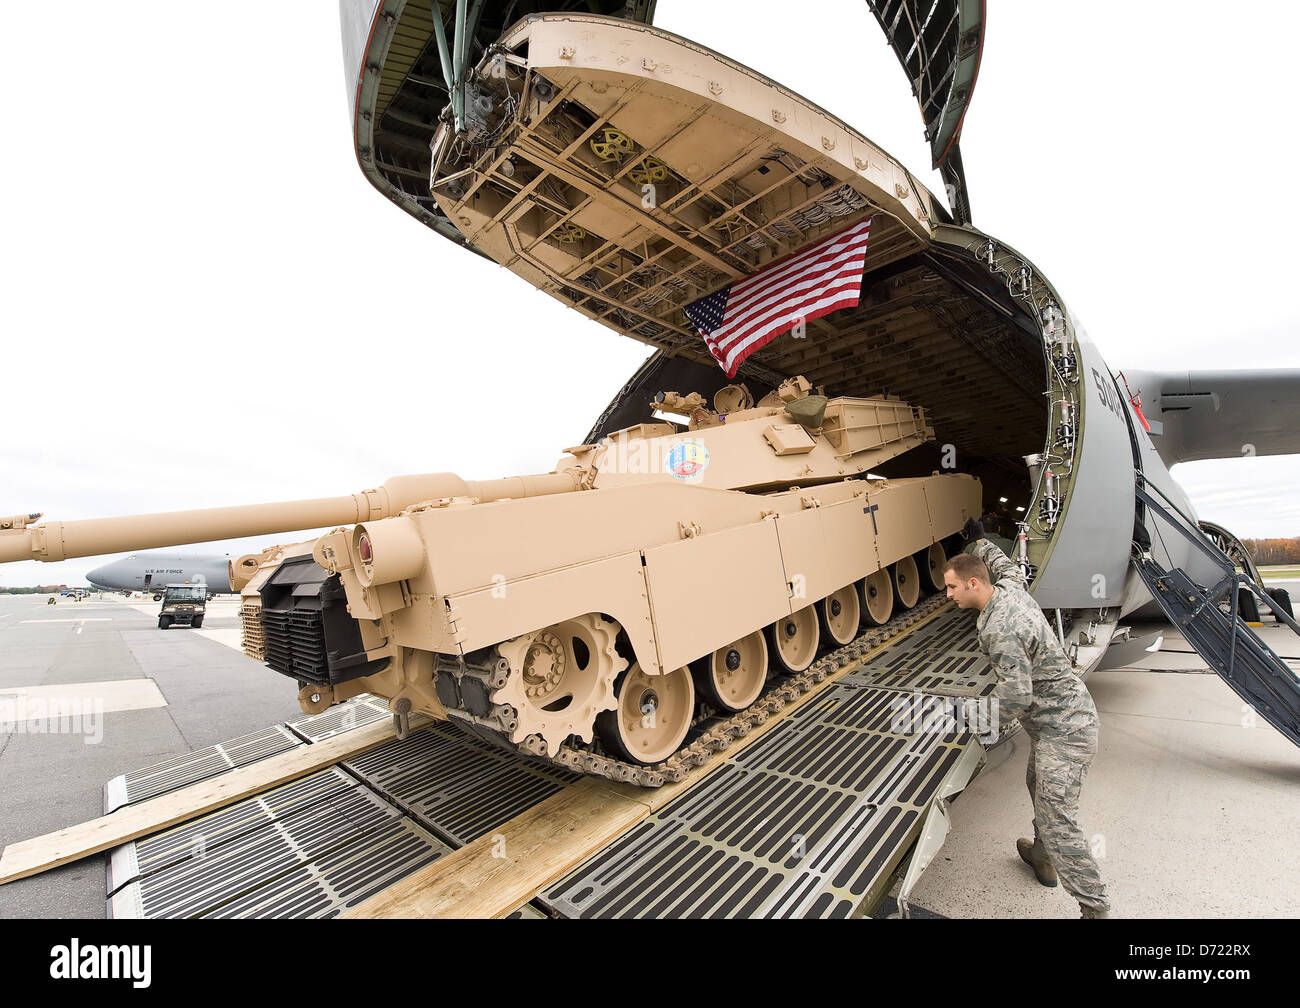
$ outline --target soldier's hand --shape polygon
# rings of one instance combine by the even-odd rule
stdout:
[[[975,518],[969,518],[966,522],[962,531],[963,537],[966,541],[971,542],[984,538],[985,532],[983,524]]]

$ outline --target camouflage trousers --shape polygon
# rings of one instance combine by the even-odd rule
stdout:
[[[1035,836],[1041,839],[1064,888],[1083,905],[1109,910],[1109,902],[1097,863],[1078,823],[1079,805],[1082,784],[1097,748],[1097,735],[1094,729],[1061,738],[1031,739],[1026,781],[1033,803]]]

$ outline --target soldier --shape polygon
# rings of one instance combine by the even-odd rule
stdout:
[[[1026,781],[1034,807],[1034,840],[1017,839],[1017,850],[1043,885],[1056,886],[1058,877],[1079,903],[1082,918],[1107,918],[1110,904],[1098,868],[1077,821],[1081,785],[1097,747],[1098,722],[1095,705],[1039,607],[1026,590],[1021,570],[995,545],[984,538],[983,524],[971,519],[963,531],[970,545],[947,562],[944,573],[947,595],[963,609],[979,609],[977,628],[981,647],[999,676],[994,692],[1000,716],[1020,720],[1031,740]]]

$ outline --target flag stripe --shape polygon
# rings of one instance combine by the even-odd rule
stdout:
[[[830,301],[845,298],[853,299],[859,296],[858,280],[852,280],[845,283],[822,289],[817,292],[817,300],[803,303],[798,316],[783,312],[765,320],[763,324],[749,327],[724,344],[716,343],[716,348],[723,357],[728,357],[738,350],[753,346],[756,339],[761,339],[765,334],[778,330],[782,332],[791,331],[801,320],[808,321],[810,312],[818,310],[822,305]]]
[[[776,260],[757,273],[733,283],[733,291],[742,292],[755,284],[781,281],[793,271],[801,270],[810,262],[851,246],[864,247],[862,239],[866,237],[870,224],[868,220],[785,259]]]
[[[686,315],[699,330],[711,352],[729,376],[734,377],[742,360],[778,336],[793,329],[801,320],[813,320],[838,309],[859,304],[865,265],[865,251],[871,222],[870,218],[793,255],[771,263],[758,272],[686,305]]]
[[[788,324],[775,326],[755,334],[725,354],[725,364],[728,375],[734,378],[736,368],[748,355],[764,346],[776,337],[792,329],[795,323],[792,319]],[[807,321],[814,320],[840,308],[856,306],[859,302],[859,294],[855,291],[830,295],[813,305],[802,317]]]
[[[729,306],[725,326],[734,328],[742,325],[758,311],[767,308],[783,299],[791,299],[794,294],[809,290],[811,285],[822,279],[829,279],[839,275],[860,274],[865,261],[865,254],[861,248],[849,248],[825,259],[820,259],[810,265],[809,269],[762,288],[754,288],[747,296],[733,287],[729,296]]]
[[[790,317],[792,306],[797,307],[810,297],[818,297],[830,287],[848,284],[859,288],[866,256],[855,255],[835,271],[807,278],[755,304],[747,310],[737,313],[733,321],[732,313],[728,312],[727,321],[710,335],[713,340],[725,349],[755,330],[770,324],[773,319]],[[804,313],[800,310],[793,313],[796,317]]]

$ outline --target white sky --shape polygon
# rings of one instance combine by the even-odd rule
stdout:
[[[248,3],[120,5],[6,5],[0,15],[0,49],[10,86],[0,171],[0,353],[6,421],[0,441],[0,514],[37,510],[61,520],[356,492],[398,473],[450,470],[472,479],[547,470],[576,441],[647,352],[428,231],[369,188],[351,151],[335,3]],[[1217,4],[1070,3],[995,0],[988,25],[984,61],[962,141],[976,224],[1031,257],[1064,294],[1113,369],[1300,366],[1294,254],[1276,217],[1289,210],[1298,143],[1288,120],[1293,40],[1300,34],[1300,4],[1224,23]],[[937,190],[910,89],[862,0],[803,3],[660,0],[656,24],[712,46],[805,94],[883,145]],[[1242,535],[1300,535],[1300,462],[1293,457],[1198,463],[1176,471],[1201,512]],[[99,559],[0,567],[0,584],[79,583]],[[781,9],[807,12],[801,23],[780,19]]]

